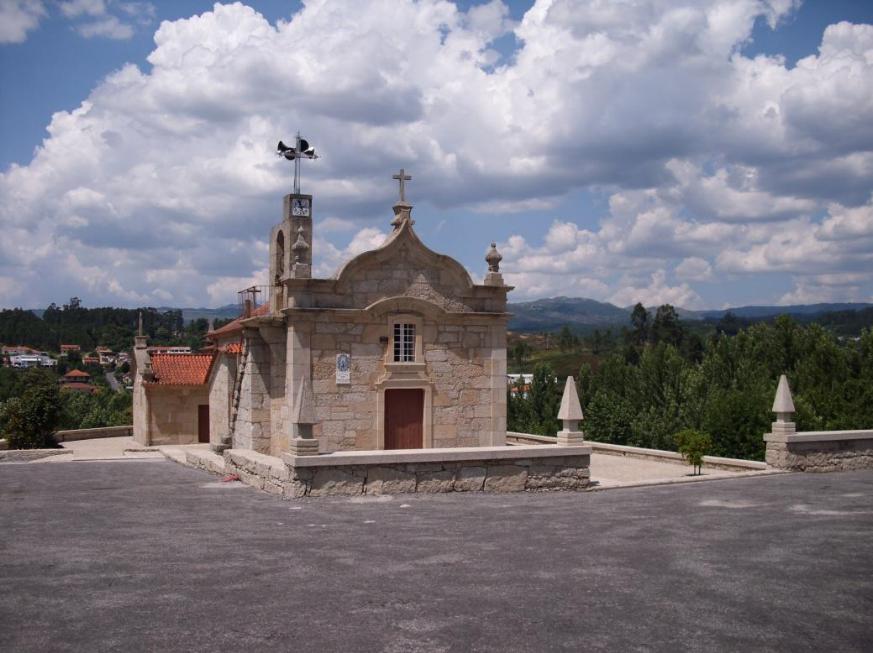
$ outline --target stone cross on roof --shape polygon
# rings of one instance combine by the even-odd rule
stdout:
[[[405,174],[405,170],[401,168],[398,174],[393,175],[392,179],[399,181],[399,190],[400,202],[406,202],[405,193],[405,181],[411,181],[412,177],[409,175]]]

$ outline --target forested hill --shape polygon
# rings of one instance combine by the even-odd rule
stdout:
[[[611,304],[590,299],[580,298],[557,297],[519,303],[510,303],[507,309],[513,316],[508,327],[514,331],[555,331],[566,325],[571,327],[590,326],[629,326],[630,311]]]
[[[185,344],[198,348],[211,318],[219,326],[239,315],[239,306],[231,305],[214,308],[182,308],[150,307],[130,309],[108,307],[84,308],[75,297],[60,308],[53,304],[44,310],[0,309],[0,344],[25,345],[56,352],[61,344],[78,344],[88,351],[101,344],[117,350],[129,348],[136,330],[138,312],[142,311],[145,332],[153,344]],[[802,323],[816,322],[842,336],[858,336],[862,328],[873,326],[873,303],[784,306],[754,306],[715,311],[692,311],[676,308],[680,320],[730,333],[757,322],[774,320],[779,314],[787,314]],[[610,329],[617,332],[630,327],[631,308],[621,308],[609,303],[583,298],[557,297],[526,302],[510,303],[507,308],[512,315],[508,329],[517,332],[556,332],[566,326],[579,333]]]
[[[25,345],[39,349],[55,352],[59,351],[61,344],[78,344],[85,351],[91,351],[97,346],[105,346],[117,351],[131,348],[137,328],[139,314],[142,313],[144,332],[154,344],[183,344],[198,347],[207,327],[207,321],[203,319],[185,324],[182,309],[162,310],[151,307],[128,309],[107,307],[95,308],[84,308],[75,299],[60,308],[53,304],[43,311],[41,316],[37,316],[33,311],[21,309],[0,310],[0,343],[8,345]]]
[[[556,297],[532,301],[508,304],[507,310],[513,315],[509,324],[509,330],[520,332],[540,332],[557,331],[566,326],[579,331],[591,331],[595,328],[613,327],[619,330],[624,327],[629,327],[633,307],[619,307],[609,303],[582,298]],[[873,304],[863,303],[831,303],[823,304],[780,306],[750,306],[728,309],[695,311],[675,306],[678,317],[684,321],[716,323],[726,318],[729,322],[736,319],[742,326],[774,319],[780,315],[789,315],[801,322],[816,322],[835,328],[841,335],[857,335],[862,327],[873,325]]]

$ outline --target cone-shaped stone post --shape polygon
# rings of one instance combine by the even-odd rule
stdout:
[[[788,381],[784,374],[780,376],[772,410],[776,415],[776,420],[772,425],[772,433],[786,435],[796,433],[796,426],[792,419],[795,409]]]
[[[317,422],[315,415],[313,395],[309,379],[301,379],[291,417],[291,438],[289,444],[289,453],[300,456],[319,454],[319,443],[313,436],[312,426]]]
[[[581,406],[573,377],[567,377],[559,411],[558,418],[563,424],[563,429],[557,433],[557,446],[567,446],[584,445],[584,434],[578,427],[579,423],[583,418]]]

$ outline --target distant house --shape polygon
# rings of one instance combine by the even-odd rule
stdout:
[[[78,369],[74,369],[66,373],[63,377],[63,383],[69,383],[73,382],[84,383],[91,383],[91,377],[88,373]]]
[[[53,359],[44,352],[38,354],[9,356],[9,363],[11,367],[19,368],[42,367],[53,367],[57,365],[57,361]]]
[[[149,346],[147,349],[149,355],[162,354],[191,354],[191,347],[187,346]]]
[[[96,356],[92,356],[88,355],[83,357],[82,360],[83,364],[88,365],[100,365],[100,358]]]
[[[71,352],[81,352],[81,346],[74,344],[60,344],[60,355],[65,356]]]
[[[110,365],[116,362],[116,357],[112,350],[107,347],[101,346],[97,347],[95,351],[98,357],[100,364],[104,366]]]
[[[2,346],[2,364],[11,367],[19,368],[42,367],[53,367],[57,365],[57,361],[49,356],[46,352],[42,352],[26,346]]]
[[[520,374],[515,373],[511,374],[507,374],[507,382],[511,395],[516,397],[527,398],[533,378],[533,374]]]
[[[184,444],[209,441],[209,379],[217,353],[196,354],[146,353],[145,336],[136,336],[137,346],[136,351],[138,372],[134,381],[135,428],[139,441],[151,444]]]
[[[98,388],[91,384],[91,376],[86,372],[79,370],[71,370],[65,374],[61,381],[61,388],[65,390],[88,393],[92,394],[96,392]]]

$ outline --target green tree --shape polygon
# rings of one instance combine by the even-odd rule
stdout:
[[[693,429],[683,429],[675,434],[674,439],[678,450],[693,468],[695,475],[700,475],[703,462],[703,458],[709,451],[712,443],[709,435]]]
[[[19,396],[23,389],[22,372],[16,369],[7,367],[0,367],[0,402],[3,402],[11,398]]]
[[[519,368],[523,368],[526,364],[532,352],[531,346],[524,340],[518,340],[510,351],[510,356]]]
[[[563,352],[572,351],[578,347],[579,343],[578,337],[572,332],[569,326],[565,324],[562,328],[559,335],[559,347]]]
[[[60,397],[57,383],[53,374],[44,370],[32,369],[25,374],[23,381],[24,389],[21,395],[4,402],[0,417],[0,429],[6,436],[10,448],[17,449],[46,448],[56,446],[53,435],[60,417]]]
[[[731,311],[727,311],[718,322],[716,325],[716,333],[732,336],[737,335],[742,327],[742,323],[740,321]]]
[[[641,303],[637,303],[634,307],[631,316],[631,323],[633,328],[632,333],[634,342],[638,347],[643,345],[649,340],[649,322],[650,316],[647,310]]]
[[[533,373],[533,377],[530,387],[529,397],[532,423],[531,428],[534,433],[545,435],[555,435],[560,428],[557,416],[561,397],[559,385],[552,368],[546,363],[536,365]]]
[[[677,314],[673,306],[666,304],[659,307],[656,312],[651,329],[651,340],[655,343],[663,342],[674,346],[679,347],[682,341],[684,333]]]

